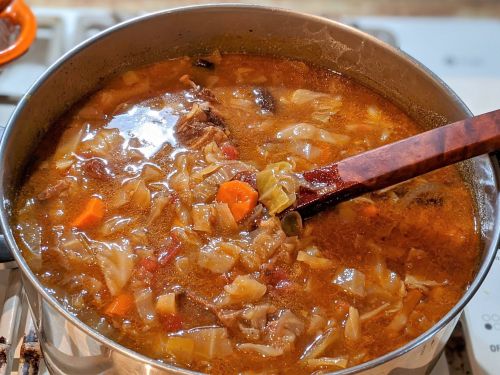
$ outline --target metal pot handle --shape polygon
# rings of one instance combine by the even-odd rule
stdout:
[[[16,268],[18,267],[17,263],[14,259],[10,250],[5,240],[4,235],[3,235],[0,230],[0,270],[3,269],[7,269]],[[0,139],[2,138],[5,128],[2,126],[0,126]]]

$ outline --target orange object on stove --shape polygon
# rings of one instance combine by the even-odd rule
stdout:
[[[0,0],[0,66],[20,56],[26,52],[34,40],[36,33],[36,20],[30,8],[25,4],[23,0]],[[13,33],[18,34],[15,38],[11,37]]]

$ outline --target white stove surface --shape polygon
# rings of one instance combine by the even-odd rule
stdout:
[[[341,20],[347,23],[352,24],[402,49],[422,62],[446,82],[464,101],[475,114],[498,109],[500,101],[500,21],[485,19],[481,20],[437,18],[407,18],[362,17]],[[38,19],[39,27],[36,43],[24,57],[0,70],[0,126],[5,125],[15,105],[23,94],[45,69],[67,50],[94,34],[134,15],[117,13],[96,9],[34,9]],[[0,270],[0,311],[4,307],[0,321],[0,336],[5,337],[5,343],[0,343],[0,350],[4,349],[7,355],[7,363],[2,366],[0,353],[0,374],[32,374],[37,364],[36,357],[39,349],[31,334],[32,324],[26,306],[17,270]],[[498,373],[497,369],[491,370],[488,360],[500,365],[500,307],[495,305],[500,299],[494,294],[500,284],[500,258],[498,257],[487,281],[465,313],[464,328],[469,356],[475,375]],[[443,354],[433,371],[432,375],[463,374],[470,373],[469,362],[462,349],[458,350],[450,344],[446,359]],[[38,373],[47,373],[42,360]],[[23,351],[32,356],[20,355],[23,346]],[[459,338],[459,347],[463,341]]]

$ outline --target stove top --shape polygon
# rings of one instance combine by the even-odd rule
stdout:
[[[495,20],[451,19],[446,18],[350,17],[342,20],[402,49],[425,64],[450,86],[464,101],[475,114],[497,109],[500,95],[500,21]],[[0,127],[4,126],[20,98],[43,71],[67,50],[91,36],[115,24],[139,14],[114,12],[98,9],[35,8],[39,26],[36,42],[25,56],[0,70]],[[464,316],[432,374],[437,375],[447,375],[470,374],[472,367],[474,375],[499,373],[494,365],[500,363],[500,296],[497,291],[500,284],[500,257],[498,256],[484,286],[465,311]],[[22,290],[19,270],[0,270],[0,309],[2,313],[0,320],[0,374],[47,374],[31,319],[27,311],[27,302]]]

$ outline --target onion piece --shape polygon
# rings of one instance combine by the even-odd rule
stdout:
[[[358,342],[361,337],[361,324],[358,310],[352,306],[349,306],[349,312],[348,317],[345,326],[344,335],[346,339],[351,342]]]
[[[276,357],[280,356],[284,354],[284,348],[278,348],[268,345],[249,343],[236,344],[238,350],[246,352],[250,351],[255,352],[259,354],[263,357]]]
[[[310,90],[304,89],[298,89],[293,92],[293,93],[291,97],[291,102],[294,104],[302,105],[303,104],[311,102],[320,98],[323,98],[328,96],[328,94],[320,92],[315,92]]]
[[[408,320],[409,315],[415,308],[419,304],[422,297],[422,292],[417,289],[414,289],[409,291],[407,295],[404,299],[402,308],[394,317],[387,327],[387,330],[392,334],[396,334],[400,332],[405,326]]]
[[[432,287],[446,285],[447,283],[446,281],[441,283],[431,280],[427,280],[418,278],[415,276],[407,274],[405,277],[404,283],[408,289],[419,289],[424,292],[428,292],[430,287]]]
[[[195,344],[193,354],[194,357],[202,360],[210,360],[216,358],[222,358],[232,354],[233,350],[231,343],[227,335],[227,329],[220,327],[205,327],[201,328],[190,329],[184,336],[193,339]]]
[[[71,127],[66,130],[61,137],[53,157],[56,163],[56,168],[60,170],[69,168],[73,164],[74,160],[73,154],[75,153],[78,146],[79,145],[85,131],[85,125],[80,127]]]
[[[231,270],[235,264],[242,249],[231,243],[220,242],[218,243],[210,243],[201,249],[198,258],[198,265],[215,273],[225,273]]]
[[[190,173],[189,169],[190,165],[190,160],[187,154],[181,153],[176,155],[174,162],[174,168],[176,172],[170,177],[169,183],[171,188],[174,189],[184,204],[191,205],[192,199],[190,184]]]
[[[155,306],[153,302],[153,294],[151,288],[138,288],[134,293],[135,302],[137,311],[144,323],[149,323],[156,318]]]
[[[225,286],[223,294],[218,297],[218,305],[224,306],[236,303],[249,303],[256,302],[264,296],[268,287],[247,275],[240,276],[239,274],[231,284]]]
[[[316,246],[311,246],[304,251],[299,251],[297,256],[297,260],[306,264],[313,269],[320,270],[324,270],[333,268],[334,263],[330,259],[324,258],[319,250]]]
[[[390,304],[390,303],[385,302],[387,303],[384,303],[380,306],[370,311],[365,313],[360,316],[360,319],[362,322],[367,321],[378,315],[389,308]]]
[[[119,216],[114,216],[103,223],[100,229],[100,233],[105,236],[108,236],[112,234],[117,232],[122,231],[130,225],[133,221],[133,219],[125,217]]]
[[[173,195],[165,195],[160,193],[155,196],[152,202],[151,207],[150,213],[146,222],[146,225],[150,225],[159,218],[163,210],[167,205],[167,204],[171,203],[173,199]]]
[[[166,315],[169,314],[176,314],[177,310],[176,301],[176,294],[174,293],[166,293],[159,296],[158,297],[155,306],[155,310],[160,314]]]
[[[205,232],[211,234],[213,231],[212,225],[215,220],[213,213],[213,208],[211,205],[201,204],[197,204],[192,207],[192,214],[191,214],[193,222],[193,229],[197,231]]]
[[[309,359],[302,361],[306,366],[315,368],[324,367],[329,367],[346,368],[348,363],[348,357],[344,356],[340,356],[338,357],[323,357],[315,359]]]
[[[214,207],[216,215],[216,226],[218,231],[222,233],[232,233],[237,231],[238,226],[230,209],[227,203],[214,203]]]
[[[98,263],[104,276],[109,291],[114,297],[118,294],[128,281],[132,273],[134,265],[134,257],[129,243],[125,241],[121,244],[109,242],[100,242],[94,241],[93,245],[96,249]]]
[[[365,287],[365,274],[353,268],[345,268],[338,271],[332,282],[333,284],[337,285],[341,288],[346,292],[359,297],[364,297],[367,295]]]
[[[276,134],[276,139],[293,140],[304,140],[319,141],[340,146],[346,145],[350,141],[350,137],[346,135],[334,133],[318,128],[312,124],[304,123],[297,123],[289,126],[283,129]]]
[[[316,337],[312,343],[307,347],[299,359],[302,361],[316,358],[323,354],[328,348],[331,345],[340,339],[340,334],[338,329],[333,327],[328,329],[322,334]]]

